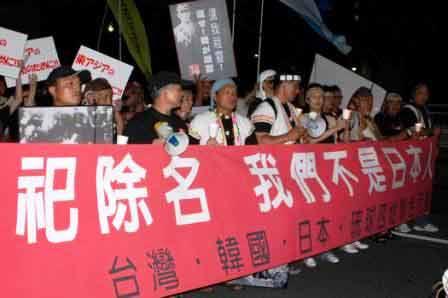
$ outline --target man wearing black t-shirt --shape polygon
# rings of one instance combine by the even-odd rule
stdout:
[[[182,95],[181,79],[176,74],[168,72],[160,72],[152,77],[149,87],[154,104],[150,108],[134,116],[123,133],[129,138],[128,143],[133,144],[148,144],[163,143],[165,140],[160,139],[154,126],[159,122],[166,122],[172,128],[174,132],[187,132],[188,130],[186,123],[174,113],[171,111],[175,108],[180,106]]]
[[[276,75],[274,78],[274,96],[271,98],[267,98],[259,104],[251,115],[251,120],[254,124],[256,137],[259,144],[292,144],[297,142],[305,133],[305,129],[295,125],[298,120],[298,112],[290,102],[299,95],[299,88],[300,76],[296,75]]]

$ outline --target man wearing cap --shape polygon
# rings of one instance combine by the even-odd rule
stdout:
[[[297,142],[305,134],[305,130],[302,126],[297,126],[298,120],[298,115],[294,107],[290,102],[294,100],[299,94],[299,90],[300,75],[283,74],[281,75],[276,75],[274,79],[274,95],[270,101],[267,99],[257,106],[251,116],[251,120],[254,124],[255,128],[256,137],[259,144],[292,144]]]
[[[223,79],[215,82],[212,87],[211,94],[211,98],[216,104],[216,109],[213,111],[208,111],[197,115],[190,124],[189,135],[198,140],[201,145],[209,144],[210,145],[245,145],[247,138],[254,132],[254,127],[249,119],[239,114],[234,112],[237,102],[237,90],[236,85],[232,79]]]
[[[81,84],[88,82],[91,78],[90,72],[86,70],[80,71],[76,71],[68,66],[60,66],[52,71],[49,76],[47,80],[48,90],[52,97],[54,106],[78,106],[81,102]]]
[[[166,123],[172,128],[174,132],[187,132],[188,130],[186,123],[172,111],[181,105],[182,91],[181,80],[177,74],[169,72],[160,72],[152,77],[149,84],[149,88],[153,101],[153,105],[143,112],[136,114],[129,122],[124,133],[129,138],[128,143],[143,144],[161,143],[165,142],[159,136],[155,127],[157,123]]]

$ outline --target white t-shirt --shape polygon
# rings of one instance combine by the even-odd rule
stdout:
[[[217,142],[220,144],[226,144],[226,140],[224,131],[223,126],[217,114],[213,111],[208,111],[199,114],[195,116],[190,125],[189,134],[194,138],[200,141],[200,145],[206,145],[210,137],[209,127],[211,123],[215,123],[219,125],[217,137]],[[234,140],[235,145],[244,145],[247,138],[253,133],[254,129],[253,125],[249,119],[237,113],[233,113],[232,117],[234,120],[233,128],[234,132],[235,142]]]
[[[291,124],[291,120],[297,118],[296,108],[290,103],[288,101],[287,105],[290,111],[290,116],[289,118],[283,106],[280,101],[277,97],[272,97],[272,99],[275,104],[277,111],[277,118],[274,110],[270,104],[271,103],[265,102],[260,103],[251,116],[251,120],[254,124],[259,123],[266,123],[272,126],[271,127],[270,136],[278,136],[283,135],[289,132],[292,127]]]

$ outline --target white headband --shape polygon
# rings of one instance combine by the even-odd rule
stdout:
[[[301,81],[301,79],[300,75],[286,74],[282,74],[284,75],[280,75],[280,81]]]

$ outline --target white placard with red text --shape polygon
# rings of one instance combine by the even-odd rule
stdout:
[[[53,69],[57,68],[60,64],[55,44],[53,37],[45,37],[26,41],[25,49],[23,55],[24,57],[25,65],[21,72],[21,76],[22,84],[29,84],[29,76],[36,73],[38,82],[46,80]],[[6,81],[8,87],[14,87],[17,81],[11,78],[7,78]]]
[[[101,78],[105,78],[112,85],[113,91],[113,99],[115,100],[121,98],[134,66],[125,63],[84,46],[81,46],[77,54],[72,67],[76,70],[81,70],[85,69],[91,71],[92,79]]]
[[[28,35],[0,27],[0,75],[7,77],[16,78],[19,76],[20,68],[20,60],[22,59],[26,41]]]

